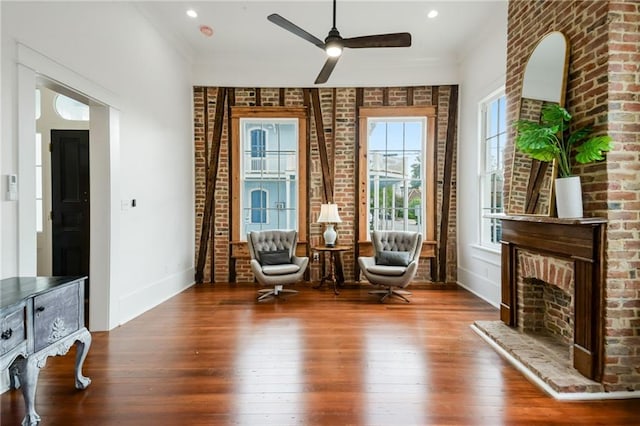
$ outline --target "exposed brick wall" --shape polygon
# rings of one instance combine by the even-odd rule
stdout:
[[[605,379],[614,389],[634,389],[640,391],[640,280],[638,276],[640,272],[640,50],[640,1],[616,1],[609,3],[608,72],[608,87],[607,132],[615,140],[615,149],[607,155],[606,167],[609,178],[603,182],[607,189],[595,190],[592,198],[599,215],[606,215],[609,221],[607,235],[607,277],[605,313],[606,323],[606,360]],[[601,204],[606,201],[606,207]]]
[[[527,59],[539,39],[550,31],[562,31],[570,43],[569,72],[566,95],[566,107],[575,118],[573,126],[578,127],[592,123],[596,132],[610,134],[614,140],[614,148],[607,156],[607,161],[585,166],[574,166],[573,173],[581,175],[585,216],[603,216],[609,220],[606,239],[605,330],[605,363],[603,383],[608,391],[640,390],[640,263],[640,98],[639,51],[640,35],[640,3],[636,1],[584,1],[512,0],[509,4],[506,91],[508,106],[508,122],[512,122],[519,117],[521,84]],[[514,132],[511,128],[505,153],[505,197],[510,195]]]
[[[341,244],[353,247],[356,241],[355,217],[357,213],[356,174],[356,88],[319,89],[323,119],[325,142],[330,165],[334,172],[334,200],[339,206],[342,223],[336,226]],[[231,233],[229,222],[230,201],[229,184],[229,150],[228,121],[225,112],[218,176],[215,195],[216,201],[213,231],[214,235],[215,263],[213,277],[210,271],[210,252],[204,280],[215,282],[227,282],[231,274],[229,240]],[[432,105],[434,90],[438,92],[437,145],[437,188],[436,228],[441,220],[440,214],[442,205],[443,165],[447,130],[450,87],[442,86],[438,88],[421,86],[412,88],[412,106]],[[308,192],[310,203],[308,244],[312,247],[321,244],[324,227],[316,223],[322,201],[322,173],[314,117],[310,121],[310,154]],[[204,88],[197,86],[194,90],[194,99],[196,182],[196,227],[195,244],[198,251],[205,192],[204,175]],[[235,106],[276,106],[280,104],[280,88],[235,88]],[[363,88],[363,106],[383,106],[385,102],[390,106],[405,106],[409,103],[407,88]],[[456,240],[455,163],[453,169],[454,176],[448,235],[447,282],[456,282]],[[238,259],[235,264],[236,282],[253,282],[253,277],[247,259]],[[303,89],[285,88],[284,106],[304,106]],[[347,281],[358,280],[354,275],[355,258],[353,250],[343,254],[344,273]],[[209,88],[209,142],[212,134],[217,88]],[[430,262],[422,261],[416,277],[416,281],[430,281]],[[320,262],[315,262],[310,265],[311,280],[320,280]]]

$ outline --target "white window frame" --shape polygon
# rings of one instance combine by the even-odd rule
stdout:
[[[504,189],[504,145],[498,150],[499,160],[497,169],[487,170],[487,141],[494,136],[504,135],[503,140],[505,144],[508,131],[508,125],[505,118],[505,128],[494,135],[489,135],[489,126],[488,119],[490,106],[495,102],[504,99],[504,108],[501,112],[506,115],[506,98],[504,86],[490,94],[479,103],[478,113],[479,117],[478,170],[478,192],[479,196],[478,205],[479,224],[478,235],[478,244],[484,248],[500,251],[501,219],[491,216],[504,213],[505,201],[503,197],[499,203],[501,207],[495,208],[498,203],[486,204],[490,200],[494,200],[496,194],[487,194],[487,190],[497,178],[501,177]],[[500,193],[504,195],[503,189]]]

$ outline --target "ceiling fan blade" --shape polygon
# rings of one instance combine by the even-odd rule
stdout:
[[[336,65],[340,57],[338,56],[336,57],[329,57],[315,80],[314,84],[319,84],[326,83],[328,79]]]
[[[343,39],[344,45],[345,47],[354,48],[368,48],[391,47],[411,47],[411,34],[406,32],[401,33],[395,33],[374,35],[348,38]]]
[[[266,18],[271,22],[292,33],[306,40],[320,48],[324,50],[324,42],[291,22],[281,16],[277,14],[271,14]]]

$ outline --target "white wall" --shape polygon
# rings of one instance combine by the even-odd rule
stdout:
[[[480,101],[505,84],[506,68],[507,22],[507,5],[505,1],[503,13],[495,16],[493,21],[486,24],[488,31],[470,46],[460,66],[461,83],[460,100],[457,194],[458,208],[458,283],[497,307],[500,300],[500,252],[479,248],[479,208],[480,204],[479,167],[479,120],[478,110]]]
[[[105,120],[94,129],[93,114],[91,127],[92,245],[92,294],[105,296],[103,300],[91,300],[91,309],[99,312],[99,303],[110,304],[108,315],[90,322],[92,329],[110,329],[142,313],[193,283],[194,249],[192,108],[191,69],[181,54],[171,47],[132,5],[124,2],[2,2],[2,116],[0,174],[17,173],[22,141],[18,140],[24,118],[17,116],[21,103],[28,104],[21,96],[18,79],[18,63],[26,64],[28,71],[34,71],[80,91],[95,102]],[[19,211],[32,209],[36,205],[28,199],[10,202],[3,197],[0,212],[2,220],[0,278],[26,272],[20,269],[21,257],[35,256],[35,252],[22,253],[17,230],[20,223]],[[95,235],[105,236],[108,254],[103,261],[93,249]],[[93,289],[93,274],[104,268],[106,262],[110,270],[100,288]],[[137,208],[121,207],[119,202],[129,203],[136,198]],[[97,193],[92,189],[106,183],[110,185]],[[28,176],[20,176],[20,182],[30,186]],[[54,69],[56,76],[45,75]],[[101,227],[108,229],[102,235]]]

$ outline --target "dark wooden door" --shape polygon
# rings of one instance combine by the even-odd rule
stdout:
[[[89,223],[90,202],[89,183],[89,130],[51,130],[52,205],[52,260],[54,276],[67,275],[81,276],[89,276],[89,244],[90,240]],[[88,290],[84,295],[88,297]]]

